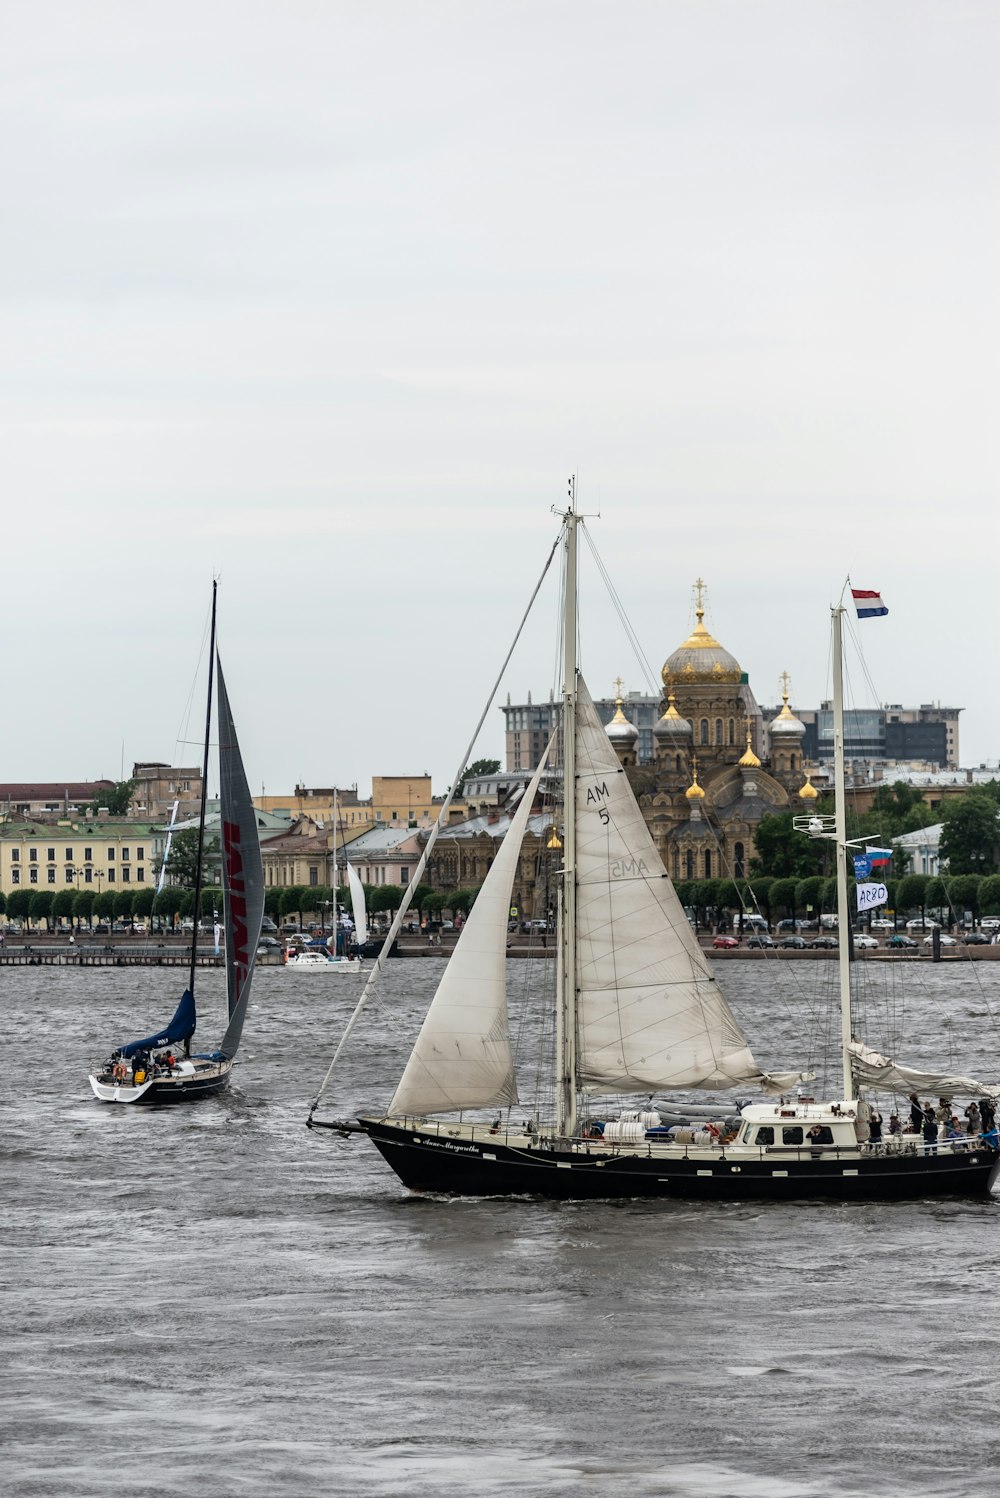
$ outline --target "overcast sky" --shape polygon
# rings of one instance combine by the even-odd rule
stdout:
[[[296,783],[370,786],[371,774],[432,773],[436,792],[449,784],[552,540],[571,471],[598,548],[655,672],[692,626],[692,581],[707,579],[710,627],[747,670],[759,702],[775,703],[787,669],[795,705],[814,706],[828,693],[829,611],[845,580],[883,590],[891,615],[861,627],[876,699],[960,706],[963,763],[999,756],[997,424],[1000,246],[1000,9],[994,3],[519,0],[110,3],[12,0],[2,35],[2,410],[3,781],[117,777],[137,759],[197,759],[186,719],[214,574],[219,574],[222,657],[252,787],[280,794]],[[583,577],[583,667],[595,696],[647,686],[591,566]],[[503,692],[546,697],[553,682],[554,588]],[[478,752],[503,756],[502,715],[493,712]],[[857,667],[856,706],[872,699]]]

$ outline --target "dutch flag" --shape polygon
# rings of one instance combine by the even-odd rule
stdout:
[[[862,619],[887,615],[888,611],[879,593],[871,590],[852,589],[851,590],[858,618]]]

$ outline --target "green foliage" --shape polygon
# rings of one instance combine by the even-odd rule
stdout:
[[[403,887],[395,884],[388,884],[371,887],[370,899],[366,893],[366,902],[371,912],[393,912],[398,909],[403,897]]]
[[[265,891],[264,906],[265,913],[273,920],[277,920],[281,913],[281,897],[283,892],[280,887],[272,886]]]
[[[74,895],[72,911],[73,916],[78,923],[90,924],[92,920],[95,897],[93,890],[80,890]]]
[[[104,920],[110,920],[114,918],[115,904],[115,890],[99,890],[94,903],[94,913]]]
[[[166,861],[167,878],[176,886],[193,889],[196,882],[199,836],[198,828],[184,828],[173,834],[169,856]],[[221,866],[221,847],[218,832],[207,834],[203,859],[203,880],[207,882],[220,883],[222,875]]]
[[[995,871],[1000,843],[1000,827],[996,803],[991,797],[980,794],[974,789],[944,808],[939,849],[941,861],[946,862],[951,875],[974,874],[987,874]]]
[[[45,921],[47,926],[51,926],[54,892],[47,890],[38,890],[30,894],[29,907],[29,915],[31,920],[36,923]]]
[[[478,888],[462,888],[451,894],[449,907],[453,914],[461,913],[463,916],[467,916],[473,904],[478,893]]]
[[[783,911],[787,917],[794,918],[796,909],[796,896],[799,881],[791,876],[775,879],[771,892],[772,906],[776,911]]]
[[[217,885],[211,885],[203,888],[201,892],[200,903],[201,918],[205,919],[215,914],[221,923],[224,909],[222,888]]]
[[[6,910],[6,895],[0,890],[0,914],[3,914]]]
[[[136,783],[135,778],[118,782],[110,789],[103,790],[95,801],[89,806],[89,813],[96,818],[101,808],[105,808],[111,817],[127,817],[129,807]]]
[[[23,920],[28,917],[30,904],[32,896],[29,889],[18,889],[7,895],[7,913],[10,918]]]
[[[456,796],[462,796],[467,779],[496,774],[500,771],[500,759],[483,759],[474,761],[465,768],[456,786]]]
[[[448,897],[444,892],[432,891],[423,899],[422,910],[424,915],[438,915],[447,903]]]
[[[773,894],[774,878],[770,876],[762,876],[753,878],[749,885],[751,906],[759,911],[770,923]]]
[[[151,915],[156,897],[155,890],[151,887],[145,887],[141,890],[136,890],[133,896],[132,913],[136,916],[147,917]]]
[[[822,894],[827,881],[819,875],[813,875],[806,878],[799,880],[796,886],[795,902],[797,908],[806,911],[811,915],[817,916],[823,908],[822,901]],[[836,902],[834,898],[834,909]]]
[[[417,885],[413,892],[411,900],[411,908],[418,913],[422,913],[425,907],[424,901],[434,892],[430,886],[421,883]]]
[[[984,915],[1000,915],[1000,875],[995,874],[984,877],[980,886],[978,894],[980,909]]]
[[[306,887],[299,885],[288,887],[281,891],[281,897],[279,903],[279,910],[282,917],[296,916],[301,924],[303,911],[306,907],[308,894]]]
[[[982,881],[978,875],[967,874],[953,876],[946,882],[950,901],[959,920],[965,910],[971,911],[975,919],[979,909],[979,894]]]
[[[756,855],[751,861],[750,870],[752,875],[767,875],[777,878],[805,878],[822,872],[826,845],[820,840],[814,840],[795,830],[791,813],[779,813],[763,817],[754,836]]]
[[[117,919],[129,918],[132,913],[133,891],[121,889],[116,891],[114,899],[114,914]]]
[[[55,893],[52,906],[52,914],[57,921],[66,916],[72,916],[74,908],[74,890],[67,888]]]
[[[927,887],[930,881],[927,875],[907,875],[897,881],[895,892],[896,909],[903,912],[918,910],[923,915],[927,901]]]
[[[938,876],[929,876],[924,895],[926,909],[937,912],[946,912],[948,908],[948,898],[945,880]]]

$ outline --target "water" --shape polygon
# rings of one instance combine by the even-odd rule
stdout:
[[[227,1096],[174,1110],[111,1109],[91,1100],[84,1069],[117,1039],[145,1032],[173,1010],[177,975],[141,970],[12,969],[0,974],[6,1041],[3,1119],[4,1333],[2,1491],[13,1496],[176,1495],[405,1495],[409,1498],[576,1495],[682,1498],[959,1498],[988,1491],[1000,1452],[993,1416],[992,1363],[1000,1331],[993,1261],[1000,1218],[996,1201],[860,1207],[466,1201],[408,1196],[368,1143],[306,1132],[302,1124],[357,981],[261,970],[237,1084]],[[353,1107],[385,1099],[441,964],[427,959],[389,964],[385,1007],[362,1032],[337,1100]],[[1000,974],[984,965],[927,969],[913,1008],[925,1057],[942,1020],[967,1069],[997,1075],[995,1040],[980,1038],[984,1013],[1000,1009]],[[719,972],[752,1021],[760,1060],[788,1060],[792,1032],[807,1005],[800,971],[779,995],[774,964],[730,963]],[[207,973],[201,991],[205,1042],[218,1030],[223,975]],[[531,988],[542,964],[519,963],[512,982]]]

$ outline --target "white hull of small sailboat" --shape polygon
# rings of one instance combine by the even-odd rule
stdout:
[[[165,1104],[186,1101],[216,1093],[227,1086],[234,1063],[228,1060],[216,1061],[197,1058],[190,1061],[179,1062],[169,1074],[151,1077],[137,1085],[130,1078],[118,1079],[110,1072],[94,1072],[89,1078],[94,1095],[102,1102],[126,1105],[148,1104]]]
[[[315,953],[306,953],[288,957],[285,964],[288,968],[301,971],[332,972],[344,974],[356,974],[362,971],[361,959],[335,956],[325,956]]]

